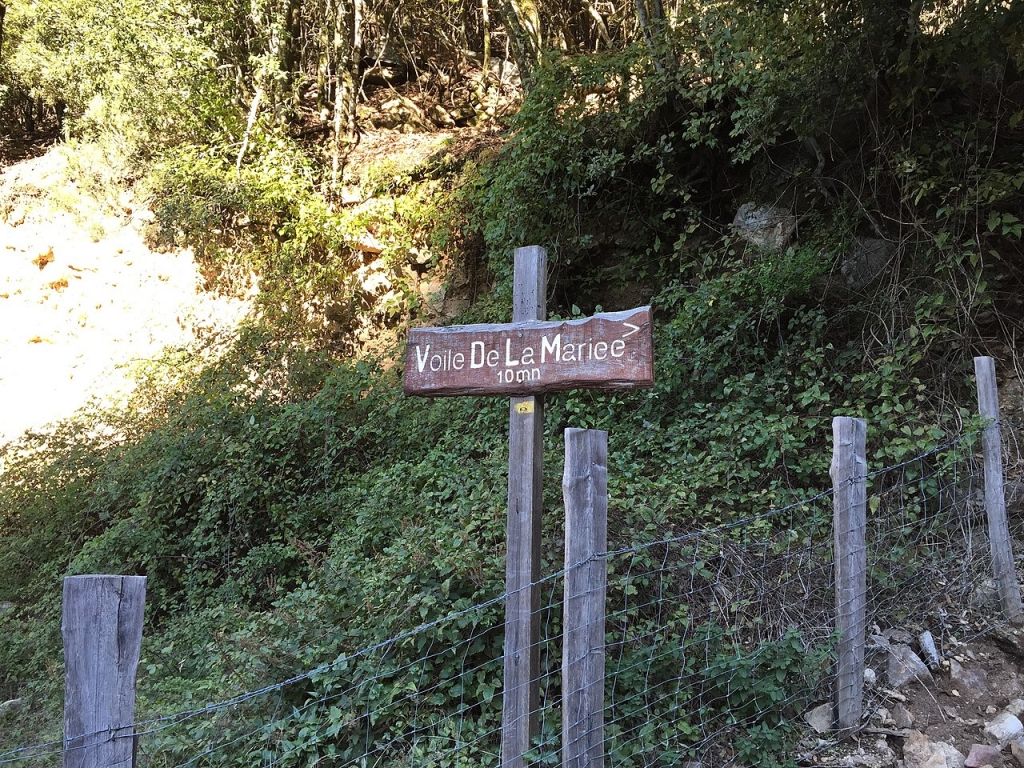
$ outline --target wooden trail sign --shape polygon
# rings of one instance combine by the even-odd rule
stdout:
[[[646,387],[653,385],[653,362],[650,306],[566,321],[544,322],[532,321],[498,325],[473,325],[414,329],[410,332],[405,365],[404,390],[407,395],[434,396],[474,395],[499,395],[512,396],[582,388],[608,389]]]
[[[539,729],[539,640],[541,512],[542,508],[544,392],[583,388],[611,389],[653,386],[653,350],[650,306],[567,321],[546,322],[546,250],[536,246],[515,249],[513,323],[411,329],[404,371],[404,392],[412,396],[502,395],[510,397],[504,668],[502,700],[501,768],[527,768],[526,756]]]

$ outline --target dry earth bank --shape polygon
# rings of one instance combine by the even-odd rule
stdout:
[[[249,301],[203,292],[201,275],[190,251],[153,252],[145,243],[142,231],[152,215],[123,193],[114,200],[97,200],[81,189],[68,150],[57,146],[42,155],[7,167],[0,175],[0,402],[0,444],[74,413],[92,398],[109,405],[130,392],[136,364],[159,357],[167,347],[192,347],[212,332],[231,331],[249,310]]]

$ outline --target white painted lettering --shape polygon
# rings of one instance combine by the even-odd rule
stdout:
[[[430,349],[430,345],[428,344],[421,354],[421,349],[419,345],[416,346],[416,352],[418,372],[422,372],[427,361]]]
[[[452,359],[452,368],[455,370],[463,370],[465,361],[465,356],[461,353],[455,353]]]
[[[607,356],[607,351],[608,347],[607,343],[603,341],[599,341],[594,345],[593,354],[595,360],[604,360]]]
[[[443,362],[441,355],[435,355],[430,358],[430,369],[433,373],[441,370]]]
[[[500,358],[498,350],[492,349],[487,352],[486,358],[486,362],[489,367],[494,367],[498,365]]]
[[[520,359],[511,359],[511,339],[506,337],[505,361],[504,363],[506,367],[517,366],[520,364]]]
[[[471,351],[470,368],[473,369],[484,367],[484,343],[480,341],[473,341],[471,345]]]
[[[546,336],[542,337],[541,348],[541,363],[546,363],[547,354],[550,353],[553,355],[555,362],[559,362],[561,354],[561,334],[557,334],[550,342]]]
[[[561,356],[561,361],[572,362],[576,362],[576,349],[578,345],[575,345],[571,343],[566,343],[562,349]]]
[[[623,356],[625,348],[625,342],[620,339],[612,342],[610,348],[610,353],[612,357],[619,358]]]
[[[534,348],[530,347],[524,347],[520,356],[520,361],[524,366],[534,364],[535,355]]]

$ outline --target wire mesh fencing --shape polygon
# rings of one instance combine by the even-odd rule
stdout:
[[[835,696],[836,620],[831,489],[793,504],[717,528],[661,540],[629,544],[598,556],[607,568],[604,626],[604,669],[604,761],[611,767],[764,765],[764,757],[800,750],[801,714]],[[337,658],[287,680],[220,702],[135,724],[139,766],[488,766],[500,764],[503,595]],[[999,618],[993,594],[976,434],[969,434],[939,448],[867,474],[867,662],[883,679],[887,648],[904,634],[930,630],[943,654]],[[536,736],[526,764],[559,765],[562,739],[562,590],[566,569],[538,582],[540,623]],[[58,742],[0,754],[0,763],[56,764],[63,746]],[[1016,426],[1003,429],[1009,446],[1020,445]],[[866,687],[869,704],[877,689]]]
[[[829,515],[828,494],[724,528],[607,552],[606,699],[604,714],[607,764],[621,766],[722,765],[781,747],[795,730],[788,724],[809,704],[828,696],[832,647],[828,526],[818,535],[799,533],[787,524],[798,514]],[[501,744],[502,597],[334,661],[301,677],[246,698],[139,724],[139,765],[170,766],[216,765],[473,766],[499,765]],[[558,765],[563,715],[561,667],[563,569],[540,581],[539,695],[535,744],[526,757],[527,764]]]

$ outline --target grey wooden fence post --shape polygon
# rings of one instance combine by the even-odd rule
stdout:
[[[543,466],[543,396],[510,398],[510,417],[506,581],[506,604],[501,759],[501,768],[523,768],[526,763],[522,755],[530,749],[532,737],[539,731],[539,586]],[[533,246],[515,249],[513,322],[545,320],[546,315],[546,250]]]
[[[1006,514],[1002,460],[1002,446],[998,394],[994,361],[992,357],[976,357],[974,361],[977,383],[979,410],[982,417],[992,420],[985,427],[982,438],[984,462],[985,499],[994,576],[997,586],[1001,610],[1008,619],[1018,623],[1022,620],[1022,606],[1020,588],[1016,573]]]
[[[565,466],[563,478],[563,494],[566,514],[565,531],[565,559],[562,726],[562,768],[601,768],[604,764],[604,696],[606,567],[607,535],[607,432],[593,430],[565,429]]]
[[[64,768],[131,768],[135,763],[135,740],[133,730],[136,674],[141,646],[146,578],[135,576],[94,575],[69,577],[64,580],[62,629],[65,659]]]
[[[838,417],[833,420],[834,450],[830,473],[834,489],[834,549],[836,620],[839,634],[836,688],[836,727],[842,734],[858,727],[862,713],[862,704],[866,618],[866,422],[861,419]]]

